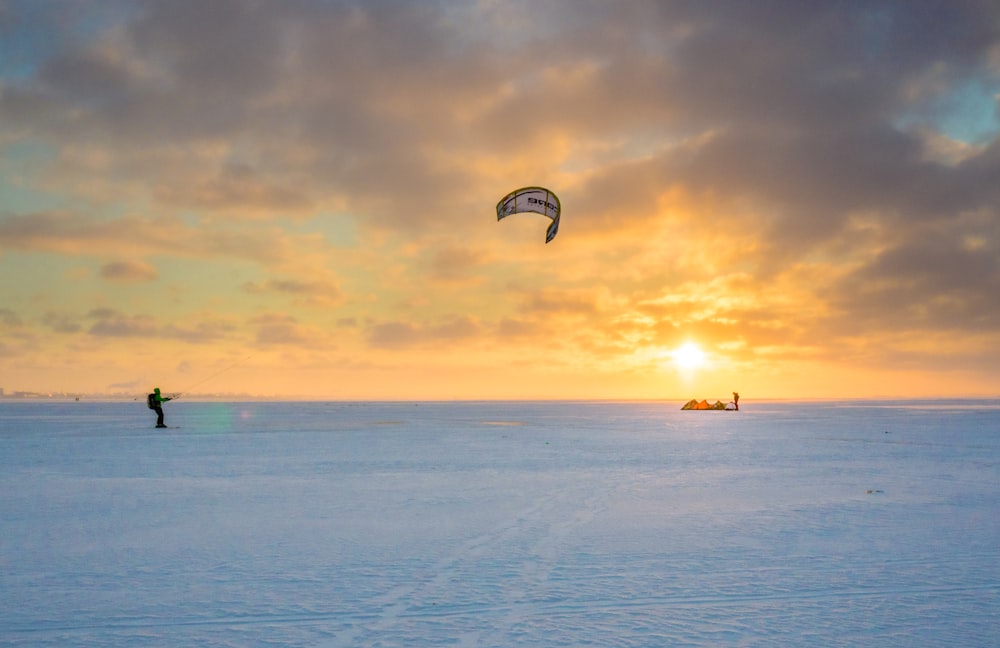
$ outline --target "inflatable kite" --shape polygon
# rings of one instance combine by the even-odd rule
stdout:
[[[497,217],[498,221],[512,214],[527,212],[534,212],[550,218],[551,222],[547,229],[545,243],[549,243],[556,235],[558,231],[561,209],[559,198],[551,191],[542,187],[525,187],[507,194],[497,205]]]

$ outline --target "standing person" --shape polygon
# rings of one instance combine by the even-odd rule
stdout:
[[[734,402],[736,412],[737,411],[739,411],[739,395],[737,392],[733,392]]]
[[[157,413],[157,428],[164,428],[169,427],[164,424],[164,414],[161,403],[172,400],[171,398],[162,396],[158,387],[153,390],[155,391],[147,396],[147,403],[148,407]]]

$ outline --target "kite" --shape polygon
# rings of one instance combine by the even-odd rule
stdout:
[[[512,214],[526,212],[533,212],[541,214],[553,220],[546,230],[546,244],[553,240],[558,231],[561,209],[560,201],[554,193],[543,187],[532,186],[519,189],[508,194],[497,204],[497,217],[498,221]]]

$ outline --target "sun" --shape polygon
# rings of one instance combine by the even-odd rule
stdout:
[[[687,342],[672,352],[671,355],[674,363],[679,369],[690,370],[697,369],[703,365],[705,360],[705,356],[701,349],[695,344],[691,342]]]

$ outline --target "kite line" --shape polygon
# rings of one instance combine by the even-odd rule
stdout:
[[[246,362],[252,358],[252,354],[238,360],[218,371],[197,382],[183,390],[172,394],[171,397],[176,399],[182,395],[190,392],[194,388]]]

